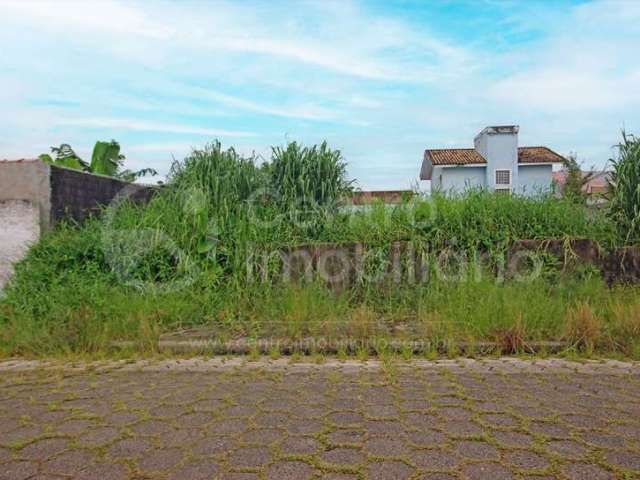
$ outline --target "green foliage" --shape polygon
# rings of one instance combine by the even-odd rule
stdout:
[[[622,141],[618,146],[618,157],[610,160],[612,169],[609,187],[609,214],[615,222],[622,237],[626,243],[640,243],[640,139],[622,130]]]
[[[55,154],[55,160],[48,154],[41,154],[38,158],[46,163],[52,164],[96,174],[104,175],[119,178],[125,181],[133,182],[137,179],[147,175],[157,175],[157,172],[151,168],[142,169],[138,171],[122,170],[125,157],[120,151],[120,144],[114,140],[109,141],[111,142],[97,141],[93,148],[91,163],[87,163],[78,156],[69,144],[62,144],[58,147],[51,147],[51,151]]]
[[[586,203],[587,195],[582,188],[591,180],[595,173],[593,170],[583,173],[581,165],[578,161],[576,154],[571,154],[564,159],[563,166],[564,169],[567,173],[563,194],[568,199],[580,203]]]
[[[109,142],[101,141],[97,141],[93,149],[91,163],[88,169],[93,173],[95,173],[110,176],[117,176],[120,167],[124,160],[124,155],[120,154],[120,145],[114,139]]]
[[[352,190],[353,181],[346,180],[346,165],[339,150],[331,150],[324,141],[320,146],[304,147],[295,142],[291,142],[284,148],[275,146],[272,150],[272,161],[268,168],[271,186],[277,194],[280,201],[285,205],[293,204],[298,207],[336,206],[338,202],[350,194]]]
[[[47,163],[63,166],[69,168],[81,170],[85,170],[89,168],[89,165],[78,156],[69,144],[62,144],[58,147],[51,147],[51,151],[56,155],[54,160],[50,155],[46,154],[40,155],[39,158]]]
[[[248,279],[248,267],[261,252],[276,253],[264,267],[268,276],[279,268],[279,250],[302,244],[361,242],[371,247],[374,253],[366,267],[369,271],[385,271],[391,242],[408,240],[432,253],[456,248],[472,258],[475,253],[488,254],[497,267],[511,240],[587,236],[606,246],[616,243],[616,228],[610,219],[569,200],[542,195],[534,198],[498,195],[477,189],[461,195],[406,198],[400,205],[377,204],[360,209],[339,205],[352,188],[340,153],[323,145],[306,148],[294,143],[272,150],[272,158],[260,166],[254,157],[245,158],[216,141],[173,165],[167,183],[145,207],[128,202],[109,208],[101,219],[90,219],[82,225],[61,225],[41,239],[18,266],[4,300],[0,301],[0,350],[7,354],[105,351],[113,340],[134,340],[145,351],[161,332],[196,325],[212,327],[223,339],[241,336],[375,336],[406,335],[411,338],[460,339],[493,339],[497,331],[509,331],[514,322],[520,322],[517,336],[532,339],[553,339],[562,334],[566,310],[578,302],[587,302],[606,320],[612,301],[624,302],[638,294],[638,289],[622,288],[611,292],[597,275],[570,277],[546,272],[533,282],[501,281],[486,271],[452,280],[435,276],[421,285],[378,283],[366,280],[338,294],[315,282],[301,286]],[[119,150],[103,148],[105,159],[119,156]]]

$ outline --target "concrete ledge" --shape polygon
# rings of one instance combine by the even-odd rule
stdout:
[[[509,348],[497,342],[434,342],[429,340],[371,339],[336,339],[314,338],[291,339],[279,338],[254,340],[246,338],[231,340],[221,340],[214,337],[179,339],[174,335],[169,339],[160,339],[157,344],[157,349],[162,352],[173,353],[228,355],[244,355],[252,353],[269,354],[276,352],[283,355],[304,354],[324,354],[333,355],[342,353],[355,354],[364,351],[373,355],[384,352],[407,353],[419,354],[433,352],[444,354],[455,352],[463,354],[472,354],[487,355],[499,353],[512,353]],[[523,353],[536,353],[540,352],[555,353],[561,352],[570,346],[565,342],[547,341],[526,342],[519,351]],[[122,341],[111,344],[115,348],[121,349],[134,348],[139,344],[132,341]]]

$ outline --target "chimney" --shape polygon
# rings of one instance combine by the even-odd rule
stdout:
[[[507,126],[492,126],[484,128],[474,139],[474,149],[487,161],[486,176],[486,185],[491,190],[508,191],[516,191],[518,183],[518,135],[519,127],[515,125],[509,125]]]

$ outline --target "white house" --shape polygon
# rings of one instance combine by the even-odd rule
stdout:
[[[431,191],[460,192],[468,188],[481,187],[503,193],[516,193],[528,195],[550,191],[552,184],[552,166],[563,162],[563,157],[550,149],[542,146],[530,147],[518,147],[518,126],[491,126],[483,129],[474,139],[474,148],[434,149],[425,149],[420,175],[420,180],[431,180]]]

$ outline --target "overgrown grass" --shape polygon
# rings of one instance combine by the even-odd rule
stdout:
[[[587,237],[611,247],[619,240],[610,219],[576,204],[548,196],[532,198],[494,195],[475,190],[461,196],[420,197],[393,207],[378,204],[357,212],[340,205],[351,189],[340,154],[325,147],[306,149],[296,144],[274,151],[272,161],[261,165],[215,143],[174,166],[167,185],[146,207],[125,202],[81,226],[63,225],[43,237],[18,266],[5,300],[0,301],[0,350],[4,354],[48,355],[75,352],[106,352],[113,341],[135,341],[140,352],[152,352],[160,333],[195,326],[210,326],[220,338],[259,337],[391,338],[448,341],[490,340],[517,348],[534,341],[565,339],[578,349],[616,351],[638,355],[640,292],[634,287],[607,288],[598,275],[560,273],[552,264],[528,282],[495,278],[492,262],[474,274],[451,277],[434,275],[420,284],[365,281],[336,293],[318,282],[301,285],[277,282],[277,261],[273,261],[271,281],[265,283],[247,279],[247,260],[256,252],[271,252],[299,244],[361,242],[376,249],[378,265],[384,269],[391,243],[404,239],[435,253],[447,249],[484,254],[499,260],[512,240]]]
[[[512,281],[501,283],[490,277],[451,281],[434,279],[423,285],[349,289],[336,294],[317,282],[306,285],[284,284],[254,284],[238,290],[232,283],[209,284],[204,278],[184,290],[166,293],[151,293],[120,285],[113,276],[97,269],[95,264],[85,263],[85,268],[63,274],[39,272],[43,277],[38,283],[32,275],[48,262],[31,258],[20,266],[19,278],[29,275],[30,281],[17,281],[0,307],[0,316],[3,322],[0,344],[3,354],[43,355],[107,351],[113,341],[134,341],[139,352],[153,352],[160,333],[201,326],[211,328],[218,340],[245,338],[315,338],[364,340],[381,339],[422,340],[434,343],[492,341],[524,349],[528,343],[549,340],[567,340],[576,350],[621,352],[633,356],[640,354],[640,292],[639,288],[619,286],[610,291],[598,277],[583,278],[565,277],[553,281],[543,278],[524,283]],[[519,339],[513,341],[514,327]]]

